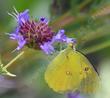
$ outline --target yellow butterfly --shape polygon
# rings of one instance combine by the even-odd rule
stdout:
[[[97,83],[98,84],[100,79],[99,78],[98,74],[97,73],[93,67],[84,55],[83,55],[79,52],[75,50],[74,51],[72,45],[70,44],[65,50],[61,51],[61,53],[49,64],[45,73],[45,79],[50,88],[51,88],[55,91],[60,93],[65,92],[72,92],[77,91],[89,93],[90,91],[90,93],[96,91],[97,85],[98,87]]]

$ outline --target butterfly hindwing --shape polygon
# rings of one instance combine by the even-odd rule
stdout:
[[[80,56],[80,60],[81,66],[82,67],[81,70],[81,74],[82,80],[80,88],[80,91],[86,93],[92,93],[96,92],[97,89],[99,84],[99,79],[100,81],[98,74],[94,68],[85,56],[78,52],[79,56]]]

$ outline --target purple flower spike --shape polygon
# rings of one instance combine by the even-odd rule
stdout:
[[[21,50],[19,49],[23,48],[24,45],[26,45],[30,48],[39,49],[41,48],[46,54],[50,54],[54,51],[54,47],[52,46],[51,41],[53,37],[53,32],[49,26],[48,25],[48,20],[45,18],[43,17],[39,19],[41,20],[37,21],[31,20],[28,13],[29,13],[29,10],[25,10],[24,12],[20,13],[19,14],[15,8],[15,12],[11,14],[9,12],[9,14],[17,20],[18,24],[18,25],[15,30],[12,34],[9,34],[11,39],[16,40],[18,43],[18,48],[17,46],[16,50]]]
[[[18,48],[17,46],[16,50],[19,50],[25,46],[25,45],[29,47],[30,48],[36,49],[40,49],[44,51],[47,54],[51,54],[55,51],[53,45],[55,42],[68,43],[74,43],[75,41],[76,40],[72,38],[68,38],[64,33],[64,30],[59,30],[58,35],[57,33],[55,37],[54,34],[56,34],[52,31],[51,27],[49,27],[48,23],[49,21],[44,17],[42,17],[38,20],[40,21],[37,21],[30,19],[29,12],[29,10],[25,10],[24,12],[20,13],[19,14],[15,8],[15,12],[11,14],[9,12],[9,16],[10,15],[16,19],[18,23],[18,24],[15,30],[12,34],[9,34],[11,39],[16,40],[18,43]]]
[[[65,31],[62,29],[63,30],[59,30],[59,31],[55,37],[54,36],[54,41],[62,42],[71,43],[76,43],[76,39],[70,38],[69,38],[65,35]]]

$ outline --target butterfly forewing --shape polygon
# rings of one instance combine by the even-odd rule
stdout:
[[[77,58],[78,58],[77,54],[73,54],[73,50],[72,49],[70,50],[66,49],[62,52],[49,64],[47,69],[45,73],[45,79],[48,84],[54,91],[59,92],[74,91],[79,87],[80,82],[79,71],[77,70],[81,69],[78,67],[80,67],[78,61],[77,63]]]

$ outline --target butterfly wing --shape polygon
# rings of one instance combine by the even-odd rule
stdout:
[[[45,73],[45,79],[50,88],[52,88],[54,91],[59,92],[73,91],[77,90],[78,86],[79,88],[80,80],[81,80],[79,76],[80,75],[79,70],[80,69],[79,66],[80,68],[78,61],[77,61],[79,57],[76,53],[74,54],[73,55],[73,51],[71,48],[70,50],[66,49],[62,52],[49,64],[47,69]]]
[[[68,48],[66,49],[62,52],[49,64],[47,69],[45,73],[45,79],[50,88],[52,88],[54,91],[59,92],[73,91],[78,90],[81,92],[90,93],[95,91],[95,88],[97,88],[97,85],[99,81],[99,77],[97,73],[93,67],[87,59],[87,58],[80,53],[76,51],[72,51],[74,50],[72,48]]]
[[[80,58],[81,68],[82,66],[81,70],[80,74],[81,74],[82,81],[80,87],[80,91],[84,93],[91,93],[96,92],[99,86],[99,82],[100,80],[98,74],[94,68],[85,56],[78,52],[78,54]]]

